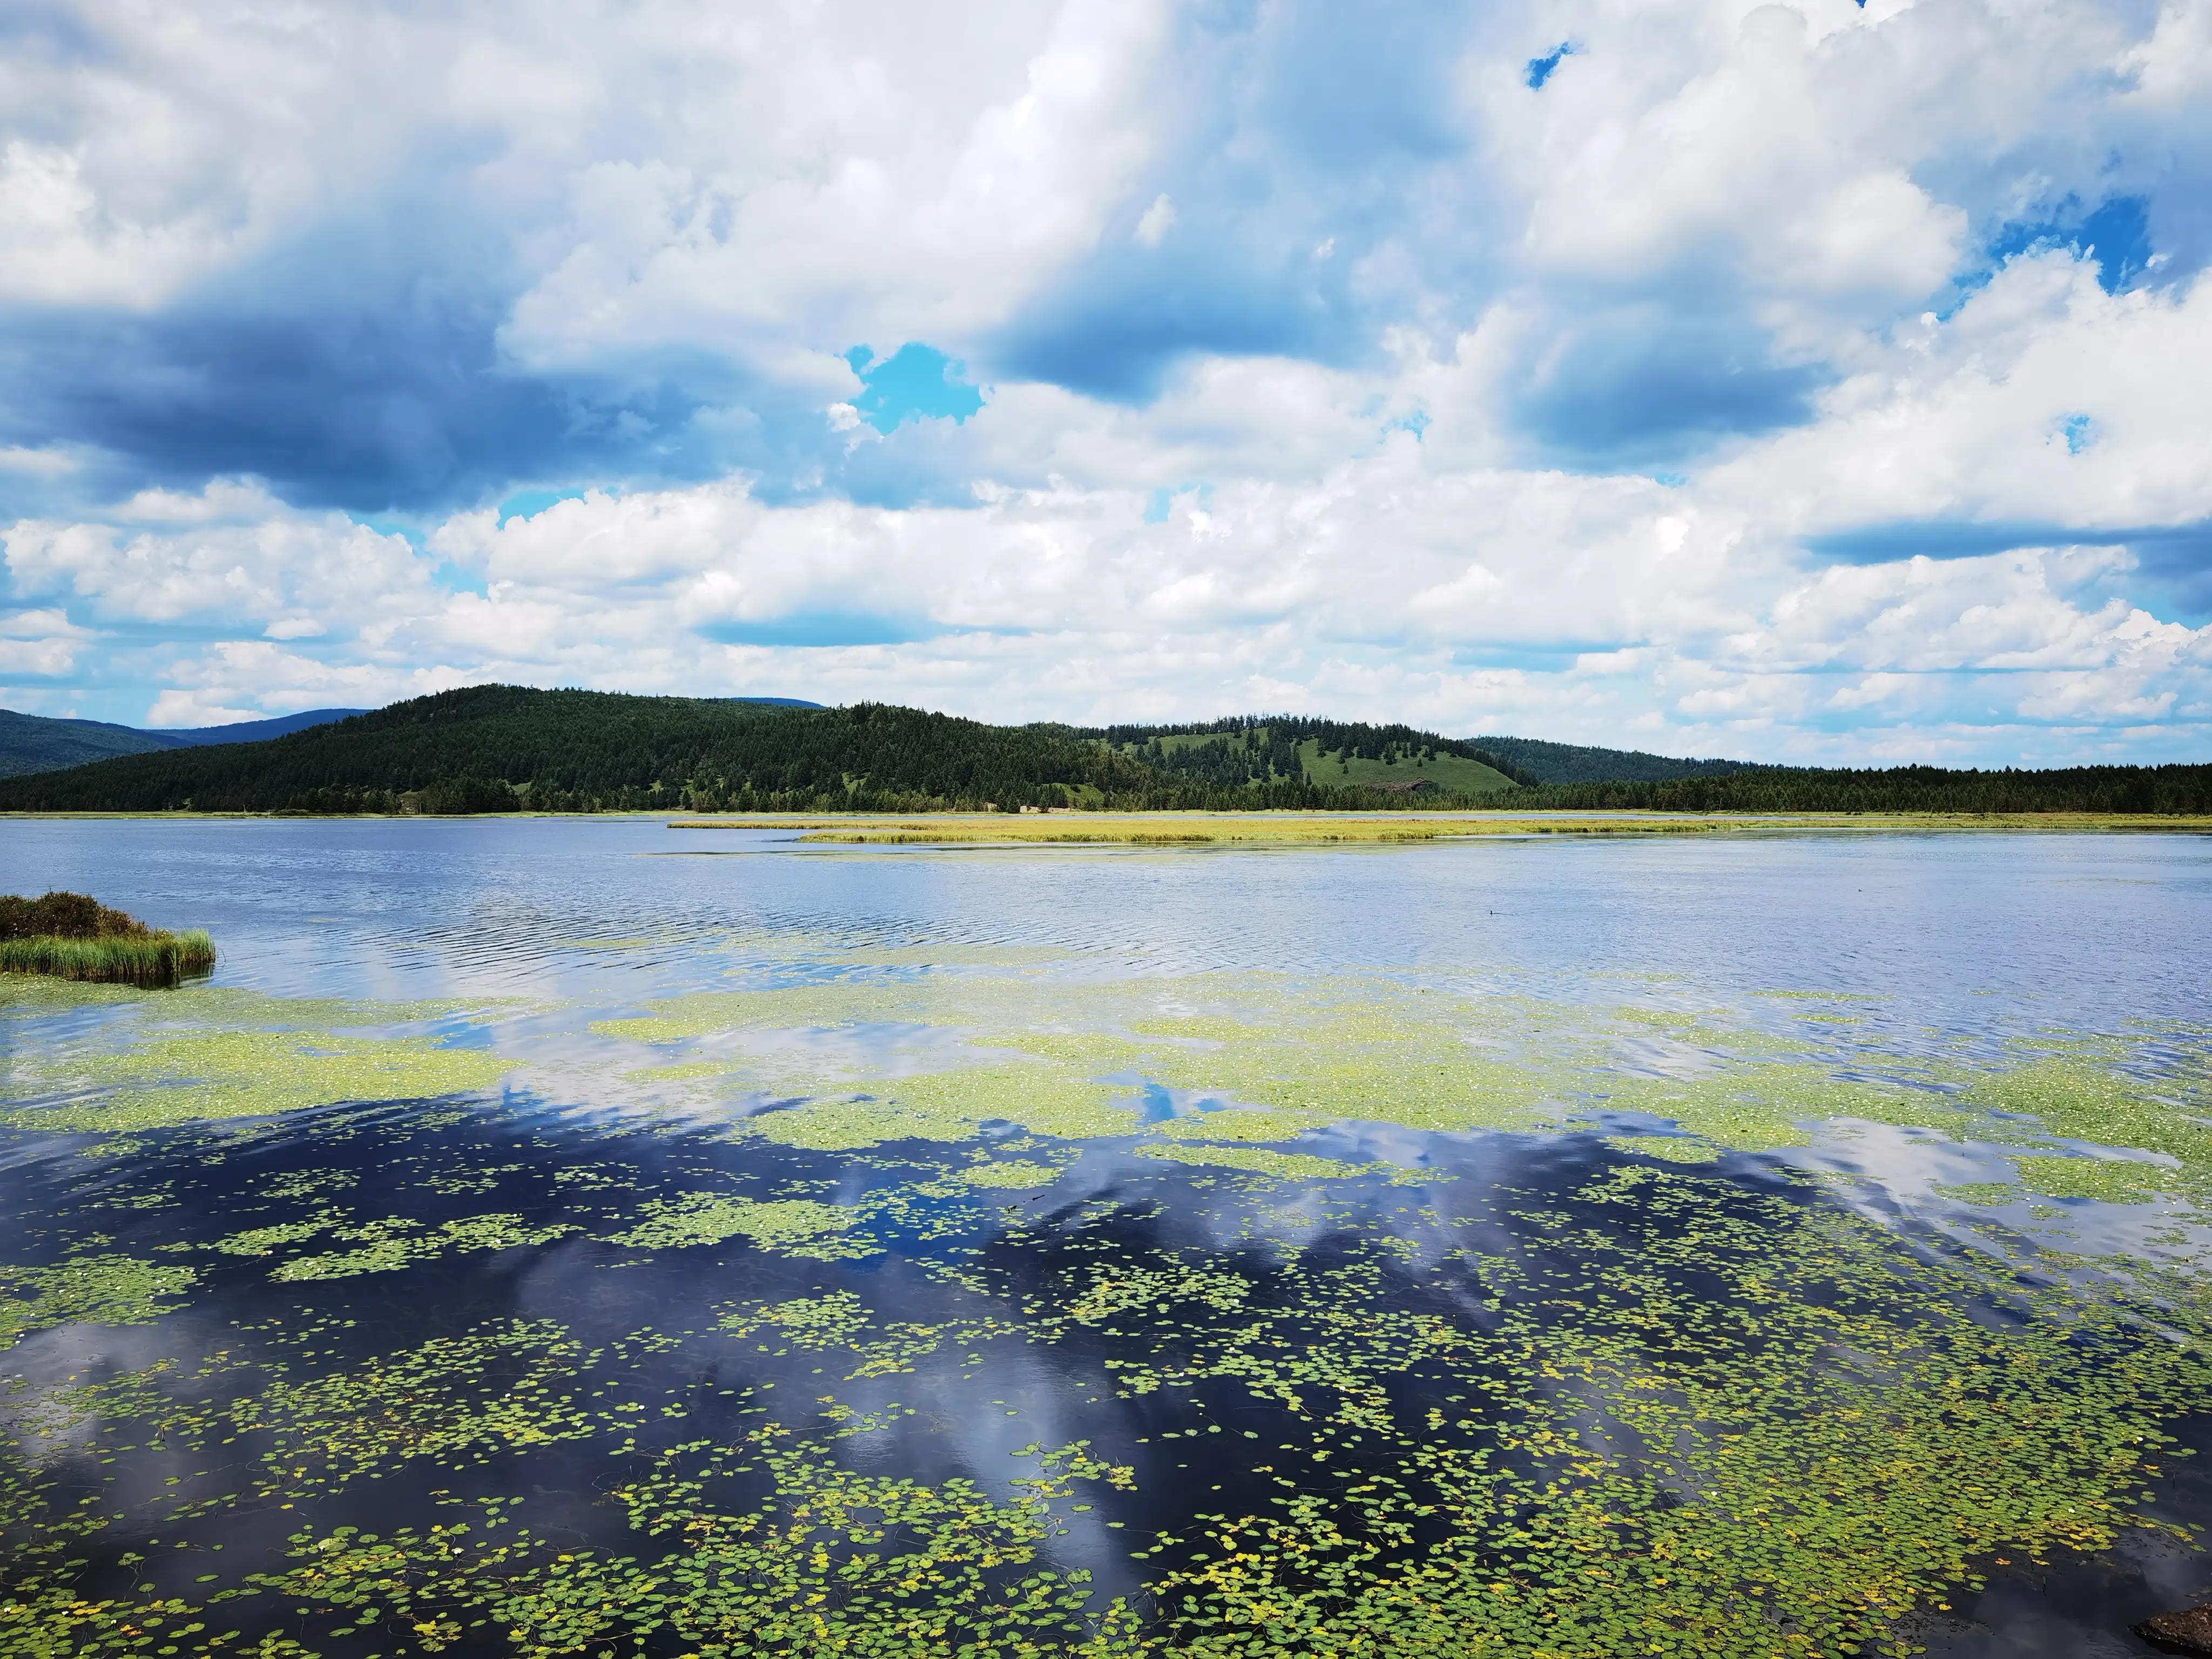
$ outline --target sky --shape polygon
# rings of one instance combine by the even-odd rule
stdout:
[[[372,704],[484,681],[661,693],[901,702],[992,720],[1174,720],[1273,710],[1785,763],[2002,764],[2212,758],[2212,0],[1556,0],[1546,5],[1272,0],[478,3],[9,0],[0,29],[0,707],[167,726]]]

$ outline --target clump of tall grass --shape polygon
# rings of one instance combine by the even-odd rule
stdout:
[[[204,930],[173,933],[153,929],[126,914],[102,905],[87,895],[53,890],[35,899],[0,894],[0,972],[37,974],[71,980],[166,986],[212,966],[216,957],[212,940]]]

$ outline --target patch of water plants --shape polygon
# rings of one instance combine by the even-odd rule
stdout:
[[[921,1655],[1832,1656],[1908,1653],[1996,1581],[2199,1543],[2191,1467],[2212,1380],[2204,1035],[2178,1028],[1946,1036],[1818,993],[1717,1006],[1662,986],[1574,1000],[1443,972],[1180,971],[1024,947],[967,951],[790,936],[734,946],[729,985],[618,1004],[313,1003],[234,992],[47,989],[8,999],[0,1320],[0,1653],[34,1655]]]

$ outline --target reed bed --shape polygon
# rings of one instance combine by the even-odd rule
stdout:
[[[216,953],[210,934],[199,929],[181,933],[150,932],[142,936],[118,936],[78,939],[49,936],[0,939],[0,972],[40,975],[69,980],[159,986],[170,984],[186,975],[212,968]]]
[[[1273,817],[1255,814],[1204,818],[1151,818],[1132,815],[1120,819],[1060,820],[1042,817],[871,825],[850,823],[813,830],[799,837],[804,842],[870,845],[924,844],[1115,844],[1136,846],[1217,845],[1393,844],[1506,835],[1676,835],[1705,833],[1717,826],[1707,819],[1502,820],[1465,818],[1415,819],[1315,816]],[[677,827],[708,827],[696,823]]]
[[[1992,831],[2057,833],[2168,832],[2206,833],[2206,820],[2150,815],[1928,813],[1494,814],[1135,813],[949,814],[918,817],[816,818],[742,815],[673,819],[667,827],[678,830],[799,830],[801,842],[887,846],[1120,844],[1131,846],[1389,844],[1489,837],[1641,838],[1725,833]]]
[[[212,967],[217,956],[212,940],[204,931],[169,932],[154,929],[84,895],[57,890],[36,899],[0,895],[0,972],[37,975],[76,981],[165,986]]]

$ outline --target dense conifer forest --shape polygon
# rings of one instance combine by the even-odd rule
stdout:
[[[1535,809],[1747,811],[2193,814],[2212,813],[2212,765],[2167,765],[2154,768],[2103,766],[2041,770],[1957,770],[1925,767],[1864,769],[1742,769],[1724,775],[1689,777],[1661,781],[1621,781],[1552,785],[1516,793],[1510,804]]]
[[[1650,753],[1510,737],[1480,737],[1470,740],[1474,748],[1493,755],[1526,779],[1547,785],[1626,781],[1656,782],[1687,777],[1771,769],[1753,763],[1726,759],[1670,757]]]
[[[827,708],[484,685],[425,697],[266,741],[133,754],[60,771],[0,780],[0,810],[459,814],[508,811],[873,811],[1085,807],[1115,810],[1373,810],[1396,806],[1656,811],[2199,813],[2212,811],[2212,766],[2094,767],[2049,771],[1812,770],[1714,763],[1729,769],[1701,775],[1592,780],[1578,776],[1617,755],[1626,766],[1661,757],[1505,739],[1472,743],[1411,728],[1284,716],[1244,717],[1188,726],[1003,726],[884,704]],[[1547,779],[1536,761],[1569,774]]]

